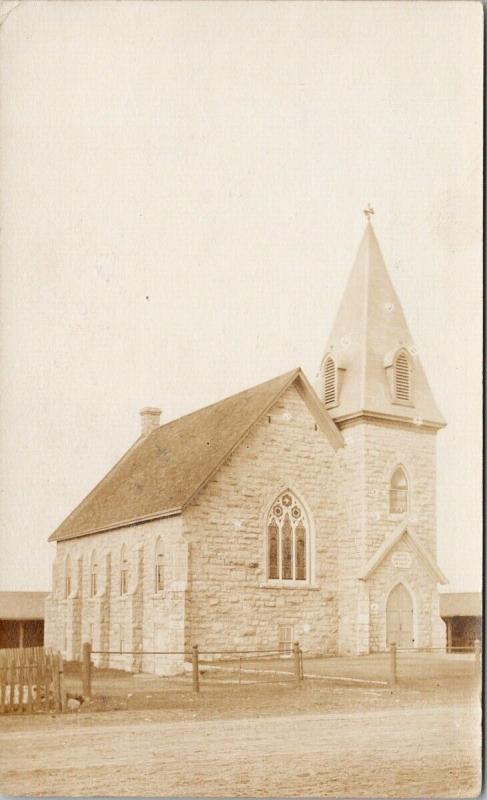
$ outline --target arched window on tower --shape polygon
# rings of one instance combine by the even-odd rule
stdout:
[[[69,598],[71,594],[71,586],[72,588],[71,579],[72,572],[71,559],[69,554],[66,559],[65,568],[65,599]]]
[[[300,501],[290,490],[286,490],[276,498],[269,511],[266,524],[267,544],[267,576],[269,581],[304,581],[309,580],[310,569],[309,524],[305,511]]]
[[[127,594],[128,590],[128,561],[127,557],[126,548],[124,544],[121,549],[120,564],[120,594],[123,595]]]
[[[407,477],[405,471],[402,466],[398,466],[394,471],[391,479],[389,495],[390,499],[389,508],[391,514],[398,514],[405,513],[408,509],[408,490],[409,490]]]
[[[160,536],[156,542],[155,561],[155,593],[161,593],[164,589],[164,554],[162,542]]]
[[[394,393],[394,397],[396,401],[407,403],[411,402],[411,372],[409,359],[407,354],[404,350],[400,350],[397,354],[394,360],[393,381]]]
[[[332,355],[328,355],[324,360],[322,369],[323,393],[324,402],[326,406],[331,406],[337,404],[337,368],[336,363]]]
[[[97,583],[98,567],[96,553],[97,552],[93,551],[91,559],[90,589],[90,596],[93,597],[97,594]]]

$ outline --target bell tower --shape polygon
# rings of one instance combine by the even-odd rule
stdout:
[[[385,648],[396,636],[391,627],[394,615],[388,597],[399,584],[405,586],[411,597],[411,619],[406,620],[413,647],[427,647],[444,643],[444,625],[439,617],[437,584],[447,582],[436,563],[436,432],[446,424],[436,404],[398,298],[387,270],[371,221],[372,208],[366,209],[367,223],[349,279],[322,358],[317,378],[317,394],[344,436],[346,444],[342,451],[342,512],[339,537],[339,652],[344,653],[364,653]]]

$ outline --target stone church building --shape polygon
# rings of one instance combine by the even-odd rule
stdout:
[[[184,656],[153,655],[153,651],[185,651],[196,642],[203,651],[286,649],[296,639],[308,654],[363,654],[384,649],[394,641],[400,647],[426,648],[444,645],[445,631],[439,612],[438,584],[447,582],[436,562],[436,434],[445,424],[429,386],[369,220],[321,363],[315,390],[299,368],[161,426],[158,409],[143,408],[141,437],[49,538],[56,543],[52,591],[47,600],[45,643],[61,650],[67,659],[79,659],[83,641],[91,641],[94,651],[111,651],[111,655],[95,655],[95,664],[164,673],[183,669]]]

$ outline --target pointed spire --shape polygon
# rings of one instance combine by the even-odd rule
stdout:
[[[370,204],[364,212],[367,222],[357,254],[323,357],[331,353],[336,363],[338,392],[337,403],[327,408],[337,422],[365,413],[409,420],[418,424],[429,423],[437,427],[443,426],[445,422],[436,404],[420,361],[400,303],[388,273],[371,220],[374,211]],[[394,366],[395,358],[401,350],[406,354],[410,372],[405,382]],[[324,399],[321,379],[321,395]]]

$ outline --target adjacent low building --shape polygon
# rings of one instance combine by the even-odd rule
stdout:
[[[44,645],[44,634],[45,600],[48,592],[12,591],[2,591],[0,595],[0,648],[15,648],[39,646]]]
[[[475,640],[482,640],[482,596],[480,592],[458,592],[440,594],[440,615],[446,624],[447,640],[447,652],[466,650],[473,650]]]

